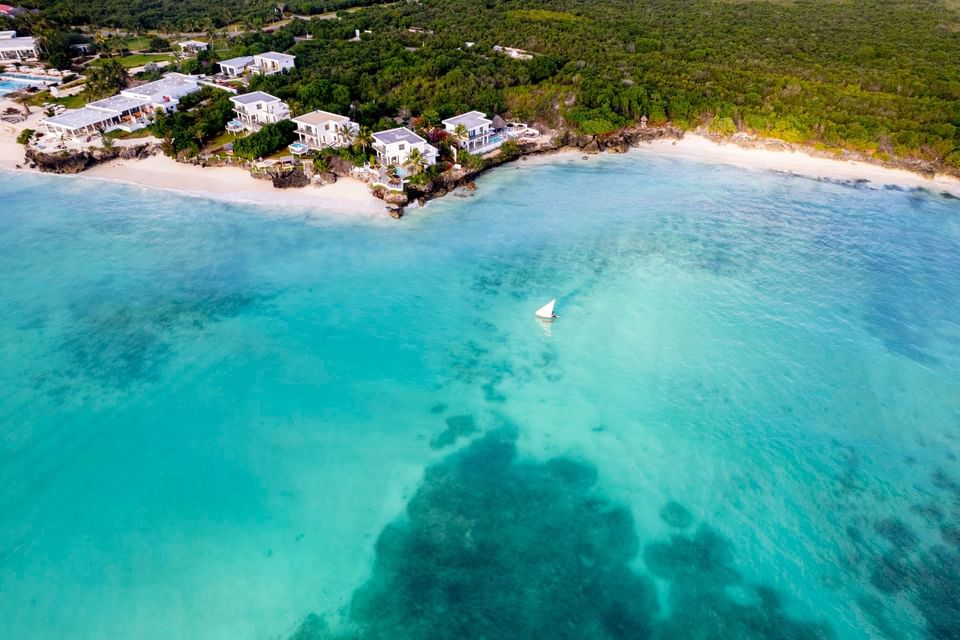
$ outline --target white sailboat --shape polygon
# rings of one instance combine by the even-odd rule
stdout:
[[[544,320],[552,320],[558,317],[554,312],[554,307],[557,300],[553,299],[544,305],[535,312],[536,318]]]

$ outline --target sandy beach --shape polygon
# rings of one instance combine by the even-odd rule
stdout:
[[[81,174],[87,177],[173,191],[188,195],[241,203],[247,203],[273,207],[288,207],[346,214],[375,214],[384,212],[384,202],[373,197],[367,184],[351,178],[342,178],[332,185],[281,190],[274,188],[270,181],[255,179],[244,169],[237,167],[211,167],[205,168],[179,163],[165,156],[157,155],[146,159],[134,161],[119,160],[92,167]]]
[[[79,177],[103,180],[177,192],[186,195],[209,198],[224,201],[294,209],[299,213],[315,211],[343,214],[383,214],[384,202],[373,197],[367,184],[351,178],[342,179],[332,185],[282,190],[274,188],[270,181],[254,179],[245,169],[234,167],[215,167],[205,168],[179,163],[166,156],[157,155],[143,160],[131,161],[119,160],[95,166],[83,172]],[[5,128],[0,131],[0,169],[15,170],[18,165],[25,171],[23,147],[15,142],[15,132]]]
[[[960,197],[960,179],[940,174],[932,179],[910,171],[889,168],[862,162],[838,160],[813,156],[801,151],[783,151],[742,147],[734,143],[720,143],[700,135],[687,133],[682,140],[660,140],[634,148],[630,153],[646,153],[669,157],[734,165],[745,169],[777,171],[801,176],[842,181],[865,181],[877,186],[889,185],[910,188],[921,188]]]
[[[383,213],[383,202],[373,197],[366,183],[347,178],[329,186],[282,190],[275,189],[269,181],[253,179],[244,169],[233,167],[204,168],[178,163],[167,157],[159,155],[137,161],[115,161],[94,167],[82,173],[84,177],[173,191],[188,195],[256,205],[364,215]],[[931,178],[904,170],[887,168],[867,163],[816,157],[800,151],[783,151],[741,147],[733,143],[720,143],[702,136],[688,133],[682,140],[660,140],[637,147],[630,152],[727,164],[751,170],[771,170],[809,177],[846,181],[867,181],[875,186],[893,185],[908,188],[922,188],[960,197],[960,179],[942,175]],[[23,163],[23,148],[15,142],[14,134],[8,129],[0,132],[0,169],[12,169]],[[550,162],[583,155],[575,150],[565,150],[561,153],[527,157],[534,163]]]

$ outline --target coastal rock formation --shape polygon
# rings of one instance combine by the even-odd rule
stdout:
[[[327,156],[329,171],[337,177],[349,177],[354,167],[353,163],[346,159],[336,156]]]
[[[27,162],[42,172],[65,174],[75,174],[97,164],[117,159],[132,160],[142,159],[154,155],[157,150],[156,145],[149,143],[139,145],[80,151],[63,151],[55,153],[46,153],[29,147],[24,154]]]
[[[389,191],[383,188],[377,188],[372,193],[375,197],[384,201],[386,211],[393,219],[399,219],[403,214],[403,209],[409,202],[411,198],[407,193],[395,191]]]
[[[298,167],[287,171],[273,175],[272,178],[273,186],[280,189],[293,188],[300,188],[308,186],[311,183],[309,179],[301,168]]]
[[[336,183],[338,178],[337,174],[330,172],[324,172],[317,174],[316,179],[317,183],[321,185],[327,185]]]

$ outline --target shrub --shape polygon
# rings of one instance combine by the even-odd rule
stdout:
[[[520,150],[518,145],[515,141],[511,140],[506,140],[500,147],[500,152],[502,156],[507,157],[513,157],[519,155]]]
[[[737,132],[737,128],[733,119],[730,116],[724,117],[715,116],[711,121],[709,128],[712,133],[724,136],[730,136]]]
[[[18,135],[16,141],[18,144],[25,145],[29,143],[33,136],[36,130],[30,129],[23,129]]]
[[[296,124],[288,119],[280,122],[265,125],[257,132],[238,140],[234,144],[234,156],[250,159],[268,156],[288,145],[296,139]]]

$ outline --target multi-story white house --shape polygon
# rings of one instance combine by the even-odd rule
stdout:
[[[418,149],[423,156],[428,166],[436,163],[438,151],[423,138],[407,128],[401,127],[379,132],[373,134],[374,141],[373,146],[379,163],[384,166],[391,165],[402,166],[407,160],[411,150]]]
[[[295,56],[271,51],[254,55],[252,64],[254,72],[264,75],[270,75],[291,70],[295,68]]]
[[[456,140],[458,147],[473,153],[483,153],[498,148],[503,142],[501,136],[497,135],[492,127],[492,120],[488,119],[483,112],[472,111],[442,121],[446,132],[452,136],[456,135],[457,127],[462,125],[466,131],[467,138]]]
[[[288,105],[278,98],[262,91],[256,91],[250,93],[234,96],[230,98],[234,105],[234,111],[237,115],[237,119],[245,129],[253,131],[258,130],[264,124],[279,122],[290,118],[290,111]]]
[[[348,117],[320,110],[317,110],[292,119],[297,124],[297,133],[301,142],[312,149],[320,149],[328,147],[342,147],[351,145],[352,138],[359,130],[358,123],[351,121]],[[349,131],[350,135],[344,136],[344,128]]]
[[[249,71],[263,75],[270,75],[295,69],[295,56],[272,51],[250,56],[242,56],[222,61],[218,63],[222,73],[228,77],[239,77]]]
[[[36,59],[39,53],[36,39],[32,37],[16,37],[16,31],[0,31],[0,60],[19,60]]]

